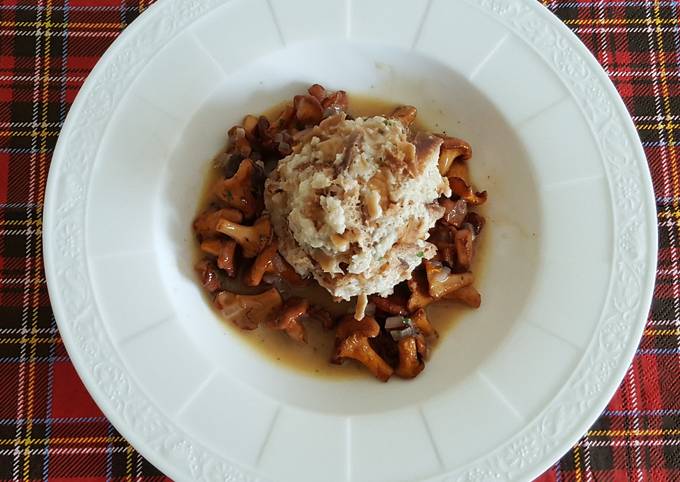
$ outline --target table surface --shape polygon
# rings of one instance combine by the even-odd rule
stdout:
[[[138,454],[112,427],[88,395],[66,353],[50,308],[41,253],[41,222],[45,183],[52,152],[65,115],[92,67],[117,35],[152,2],[139,0],[1,0],[0,7],[0,385],[0,480],[165,480],[164,476]],[[595,55],[615,83],[635,121],[647,155],[656,194],[660,240],[659,263],[653,304],[641,344],[620,388],[598,421],[568,453],[541,477],[540,481],[593,480],[680,481],[680,283],[678,279],[680,196],[680,0],[543,0],[544,4],[570,27]]]

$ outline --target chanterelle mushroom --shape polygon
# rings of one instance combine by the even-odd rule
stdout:
[[[461,268],[468,270],[471,265],[474,253],[474,245],[475,235],[473,231],[473,227],[469,225],[464,225],[464,227],[458,230],[455,235],[455,243],[458,263]]]
[[[462,199],[455,201],[447,198],[440,201],[440,205],[445,209],[444,215],[442,219],[445,223],[456,228],[459,228],[465,220],[466,216],[468,215],[467,202]]]
[[[226,208],[204,213],[197,217],[193,226],[196,233],[203,238],[216,235],[217,233],[217,223],[222,219],[237,223],[241,223],[243,219],[243,216],[241,212],[235,209]]]
[[[259,286],[265,275],[270,274],[276,275],[290,284],[295,286],[304,284],[305,280],[301,278],[287,262],[282,258],[278,252],[278,243],[275,238],[271,244],[258,254],[255,260],[249,270],[245,275],[243,280],[245,285],[250,286]]]
[[[342,90],[339,90],[327,96],[322,102],[322,106],[324,109],[324,113],[326,117],[330,113],[334,114],[347,109],[349,100],[346,92]]]
[[[250,156],[252,152],[252,147],[247,137],[247,133],[244,127],[238,126],[234,126],[228,131],[228,135],[230,143],[229,150],[232,153],[237,153],[244,158]]]
[[[377,337],[380,331],[380,327],[375,318],[368,316],[361,320],[357,320],[351,315],[347,315],[340,320],[335,333],[336,340],[341,340],[346,338],[353,334],[357,334],[360,336],[367,338],[372,338]]]
[[[463,199],[470,205],[480,205],[486,203],[488,195],[486,191],[480,192],[474,192],[472,188],[468,185],[466,181],[458,177],[448,177],[449,183],[451,189],[454,194]]]
[[[341,342],[336,352],[336,358],[341,360],[345,358],[351,358],[358,361],[368,368],[375,377],[384,382],[385,382],[391,377],[393,370],[371,347],[367,338],[354,334]]]
[[[276,311],[281,307],[283,302],[280,294],[274,287],[264,292],[256,295],[242,295],[233,293],[226,291],[222,291],[217,294],[214,301],[215,307],[220,310],[224,318],[231,321],[242,329],[249,330],[253,330],[258,327],[260,322],[271,318]]]
[[[244,159],[239,166],[238,170],[234,176],[218,181],[215,187],[215,195],[228,206],[235,208],[242,212],[246,219],[250,219],[254,217],[258,210],[258,202],[253,193],[253,177],[257,169],[254,163],[251,159]]]
[[[429,285],[425,273],[417,269],[408,283],[411,294],[408,303],[408,309],[412,312],[425,307],[435,301],[435,298],[430,295],[429,290]],[[479,308],[481,304],[481,295],[473,286],[468,285],[443,295],[441,299],[459,302],[473,308]]]
[[[416,338],[412,336],[401,339],[398,343],[399,357],[399,363],[395,372],[399,377],[409,379],[416,377],[424,368],[424,363],[419,359]]]
[[[212,293],[220,289],[221,287],[219,276],[217,273],[217,269],[214,263],[207,259],[203,259],[196,264],[195,268],[200,277],[202,286],[209,292]]]
[[[435,261],[424,261],[427,278],[429,285],[429,294],[436,299],[442,298],[446,294],[451,293],[461,288],[472,284],[474,280],[472,273],[463,273],[457,274],[451,273],[450,269]]]
[[[414,122],[417,116],[417,109],[413,106],[408,105],[404,105],[398,107],[391,113],[389,117],[396,119],[402,122],[404,125],[409,126]]]
[[[472,308],[479,308],[481,305],[481,295],[474,287],[470,285],[459,289],[448,294],[443,297],[447,300],[457,301],[466,305]]]
[[[296,341],[306,343],[306,333],[305,328],[300,319],[307,314],[309,307],[309,303],[306,299],[296,298],[291,298],[285,302],[283,307],[279,313],[274,313],[273,317],[266,322],[268,327],[286,332],[289,337]]]
[[[202,251],[212,255],[216,257],[217,266],[228,274],[228,276],[233,278],[236,274],[235,259],[236,242],[232,240],[209,239],[202,242],[200,246]]]
[[[243,279],[244,284],[248,286],[257,286],[261,283],[262,279],[265,274],[273,271],[273,259],[277,254],[278,244],[275,239],[271,244],[258,254],[249,270],[246,274]]]
[[[323,107],[317,98],[311,95],[299,95],[294,97],[295,115],[298,121],[305,125],[310,125],[317,124],[322,120],[323,114]]]
[[[412,322],[419,332],[426,336],[433,336],[437,337],[438,335],[436,330],[431,324],[424,309],[420,308],[411,317]]]
[[[217,256],[222,246],[222,240],[213,238],[214,239],[208,239],[200,243],[200,249],[205,253],[215,256]]]
[[[367,316],[361,321],[356,320],[351,316],[346,316],[340,323],[336,331],[336,350],[332,362],[338,363],[347,358],[353,359],[361,363],[365,366],[372,372],[374,376],[382,381],[387,381],[393,373],[393,369],[374,351],[369,342],[369,338],[375,338],[380,332],[380,328],[377,322],[374,318]]]
[[[258,255],[270,242],[272,238],[272,228],[268,217],[265,216],[258,219],[253,226],[245,226],[223,219],[217,222],[217,231],[226,235],[235,240],[243,248],[243,255],[247,258],[252,258]]]
[[[368,300],[375,305],[377,309],[389,314],[405,316],[409,313],[409,309],[407,309],[407,303],[405,299],[397,295],[394,294],[387,297],[382,297],[375,295],[371,295]]]
[[[309,87],[308,91],[310,95],[314,96],[319,102],[322,102],[326,96],[326,90],[322,85],[318,84],[313,84],[313,85]]]
[[[411,295],[408,301],[408,311],[412,312],[425,307],[434,301],[434,299],[429,293],[429,287],[426,275],[421,269],[417,269],[413,273],[411,278],[407,282]]]
[[[464,161],[469,160],[472,156],[472,150],[470,144],[462,140],[451,137],[443,137],[444,142],[441,147],[439,161],[439,170],[442,175],[448,175],[451,168],[455,161]]]

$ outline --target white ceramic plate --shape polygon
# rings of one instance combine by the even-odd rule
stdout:
[[[155,465],[176,480],[398,481],[403,480],[525,480],[538,475],[570,447],[596,418],[620,382],[639,341],[651,299],[656,257],[655,203],[645,157],[625,107],[603,71],[576,37],[534,0],[427,1],[205,0],[164,0],[152,7],[121,35],[94,69],[69,113],[51,164],[44,223],[46,268],[52,305],[68,352],[93,397],[120,432]],[[479,287],[486,298],[482,309],[469,313],[443,341],[423,374],[412,382],[378,383],[371,378],[337,381],[312,378],[268,362],[228,331],[205,302],[192,272],[190,225],[209,160],[224,146],[226,129],[248,112],[257,112],[315,83],[416,105],[426,120],[471,142],[475,149],[472,174],[489,193],[486,268]]]

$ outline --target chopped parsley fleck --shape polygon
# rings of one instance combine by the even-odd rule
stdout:
[[[229,200],[232,200],[233,199],[233,195],[231,191],[227,191],[227,196]]]
[[[417,255],[419,258],[423,258],[424,257],[424,253],[425,252],[421,251],[417,253]]]
[[[408,318],[403,318],[403,323],[407,325],[411,326],[413,323],[412,319],[407,317]]]

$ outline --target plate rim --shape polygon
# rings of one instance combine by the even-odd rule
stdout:
[[[538,49],[538,42],[549,39],[539,37],[548,33],[535,30],[536,24],[531,21],[535,15],[542,16],[544,20],[571,44],[573,55],[580,57],[601,87],[615,111],[614,115],[631,142],[627,147],[633,152],[632,163],[640,162],[636,167],[641,170],[636,180],[642,182],[643,188],[639,193],[641,202],[647,201],[647,209],[642,218],[643,223],[650,223],[649,230],[643,234],[649,237],[649,251],[643,254],[646,267],[640,290],[639,315],[633,317],[637,324],[631,325],[626,346],[622,350],[614,371],[609,374],[606,386],[591,407],[585,411],[579,423],[573,425],[570,436],[566,436],[549,451],[546,457],[556,461],[573,447],[599,417],[617,391],[632,363],[643,334],[653,299],[658,259],[658,226],[655,194],[648,162],[636,127],[620,94],[602,66],[580,38],[542,3],[530,0],[480,0],[476,3],[471,0],[464,0],[480,9],[492,13],[524,41],[556,71],[560,68],[558,56],[546,59],[547,52]],[[574,371],[565,385],[536,418],[530,421],[526,428],[493,452],[498,452],[504,448],[509,449],[517,455],[522,455],[528,451],[531,444],[511,446],[517,439],[548,412],[565,391],[584,364],[587,354],[598,340],[592,339]],[[612,213],[614,217],[613,242],[622,244],[618,231],[616,211],[622,209],[615,202],[613,177],[605,160],[606,177],[612,199]],[[620,254],[614,253],[606,302],[612,295],[617,262],[622,263]],[[525,471],[522,476],[531,481],[540,475],[551,466],[543,468],[539,466]],[[471,473],[451,480],[484,480],[489,474],[498,479],[499,472],[491,473],[481,469],[481,478],[475,479],[470,477]],[[567,86],[589,123],[587,112],[581,104],[584,100],[572,92]],[[499,466],[508,461],[507,454],[497,454],[497,462]],[[595,332],[602,331],[603,320],[607,307],[605,302],[602,317]],[[536,39],[530,40],[525,35],[537,35]],[[602,151],[601,138],[597,138],[597,143]],[[590,124],[591,132],[595,134],[595,128]],[[559,79],[566,84],[561,74]],[[559,44],[559,37],[553,41]]]
[[[516,434],[490,454],[445,474],[453,480],[481,480],[506,476],[529,478],[537,476],[550,466],[540,462],[554,461],[566,452],[597,418],[613,396],[630,365],[644,329],[652,299],[656,273],[658,238],[655,196],[645,153],[632,120],[615,86],[592,54],[576,35],[544,6],[534,0],[463,0],[469,4],[485,11],[504,24],[543,58],[554,69],[574,64],[558,64],[567,57],[544,58],[558,46],[574,60],[580,60],[585,71],[600,88],[605,103],[611,107],[612,135],[619,134],[631,156],[629,160],[633,169],[642,170],[634,180],[641,183],[636,204],[648,208],[641,215],[640,228],[649,222],[649,229],[641,233],[649,241],[649,248],[640,263],[644,272],[638,276],[641,296],[629,326],[620,324],[613,327],[624,332],[626,342],[617,346],[617,364],[606,373],[604,385],[597,387],[594,401],[589,405],[563,405],[550,421],[544,417],[553,407],[578,373],[596,342],[612,343],[607,338],[591,341],[563,388],[525,428]],[[60,284],[64,278],[56,273],[55,259],[62,255],[54,247],[64,225],[56,222],[59,173],[67,164],[63,154],[74,129],[73,125],[86,105],[95,84],[122,49],[139,35],[154,17],[161,17],[165,11],[172,20],[161,33],[171,38],[213,9],[228,2],[224,0],[197,1],[163,0],[152,5],[120,34],[97,63],[81,88],[69,111],[53,154],[46,187],[43,220],[43,246],[46,278],[53,311],[65,346],[76,369],[91,395],[114,426],[152,463],[177,480],[185,478],[187,465],[192,476],[206,476],[205,467],[195,467],[199,460],[228,479],[259,480],[260,475],[250,476],[250,470],[240,467],[238,463],[216,457],[212,451],[190,437],[163,414],[159,413],[157,422],[170,426],[162,445],[168,450],[182,450],[184,474],[177,463],[166,456],[145,437],[128,423],[105,387],[95,379],[92,368],[87,368],[83,353],[83,338],[78,339],[68,324],[76,322],[67,316]],[[543,418],[543,429],[554,428],[567,417],[580,416],[579,423],[570,424],[569,437],[562,428],[562,439],[544,452],[533,448],[537,439],[526,433]],[[617,261],[621,263],[620,249],[615,247],[614,261],[608,289],[607,302],[611,299]],[[128,380],[129,388],[139,390],[140,399],[153,409],[153,405],[133,380]],[[605,162],[610,193],[613,199],[617,189]],[[607,308],[606,302],[595,332],[600,333]],[[617,235],[619,226],[614,222],[614,243],[622,243]],[[531,463],[524,463],[530,456],[538,458]],[[611,204],[616,220],[616,203]],[[571,93],[580,106],[579,97]],[[73,201],[83,200],[82,194]]]

